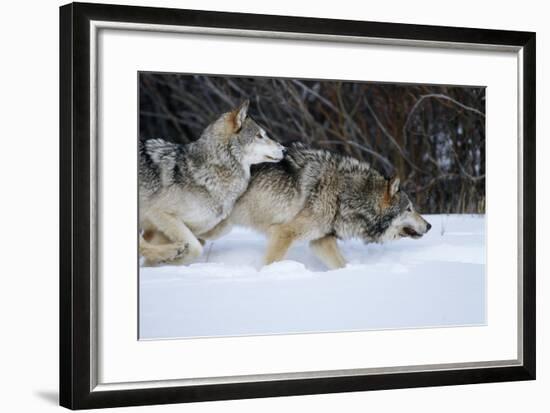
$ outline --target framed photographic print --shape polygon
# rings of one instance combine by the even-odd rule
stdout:
[[[535,33],[154,8],[74,3],[60,8],[60,152],[61,156],[60,301],[60,405],[75,409],[523,380],[535,379]]]

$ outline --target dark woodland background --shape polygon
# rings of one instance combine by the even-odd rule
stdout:
[[[282,143],[299,140],[311,146],[323,148],[369,162],[382,173],[388,176],[396,174],[401,178],[402,186],[422,213],[485,213],[485,88],[446,86],[262,78],[222,77],[195,75],[140,73],[139,80],[140,115],[139,119],[140,139],[160,138],[185,144],[198,139],[204,128],[221,114],[235,108],[245,97],[251,100],[249,114],[268,131],[271,137]]]

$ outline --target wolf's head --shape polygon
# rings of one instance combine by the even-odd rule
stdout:
[[[250,165],[266,162],[277,162],[283,159],[286,149],[280,144],[269,137],[264,129],[255,122],[252,118],[248,116],[249,100],[245,100],[240,106],[229,112],[222,115],[207,128],[203,134],[203,138],[214,140],[216,144],[227,145],[233,154],[238,156],[243,164]]]
[[[398,239],[404,237],[419,238],[429,231],[431,226],[415,209],[407,194],[401,190],[399,178],[385,179],[375,173],[369,173],[350,182],[348,189],[340,194],[340,212],[342,219],[339,231],[344,238],[353,237],[358,237],[368,242],[383,242]]]
[[[400,189],[400,182],[399,178],[395,177],[387,181],[385,190],[380,201],[380,207],[382,211],[382,215],[389,219],[389,224],[377,240],[381,242],[392,240],[404,237],[410,237],[416,239],[421,237],[431,229],[431,224],[424,219],[415,209],[407,194]]]

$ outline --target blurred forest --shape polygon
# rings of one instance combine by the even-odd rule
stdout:
[[[270,136],[282,143],[294,141],[301,141],[313,147],[324,148],[369,162],[382,173],[388,176],[397,175],[401,178],[402,186],[422,213],[485,213],[485,87],[445,86],[267,78],[223,77],[194,75],[139,73],[139,119],[140,139],[161,138],[181,143],[188,143],[199,138],[204,128],[221,114],[234,108],[247,97],[251,102],[249,114],[269,132]]]

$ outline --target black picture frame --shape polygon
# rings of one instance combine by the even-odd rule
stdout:
[[[450,385],[535,379],[536,364],[535,297],[535,241],[536,237],[535,206],[536,195],[535,180],[535,92],[536,34],[529,32],[492,30],[279,16],[96,4],[74,3],[60,7],[60,405],[72,409],[76,409],[282,396]],[[523,55],[523,168],[521,172],[523,177],[523,291],[523,338],[523,365],[517,366],[349,376],[177,387],[162,387],[134,390],[91,391],[91,363],[90,240],[92,220],[90,214],[91,189],[90,166],[90,24],[92,20],[193,26],[349,36],[513,46],[521,48]]]

